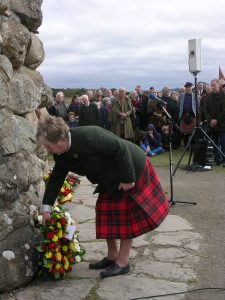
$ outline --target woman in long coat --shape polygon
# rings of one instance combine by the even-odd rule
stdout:
[[[111,123],[111,131],[115,134],[120,137],[128,140],[132,140],[134,137],[134,133],[131,118],[131,114],[133,113],[133,109],[132,104],[130,98],[126,97],[126,94],[125,96],[126,91],[124,88],[120,88],[119,91],[118,96],[114,99],[112,104],[111,109],[109,116],[109,120]]]

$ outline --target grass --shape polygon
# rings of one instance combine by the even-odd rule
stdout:
[[[151,162],[154,167],[169,167],[169,152],[164,152],[161,154],[150,158],[150,160]],[[182,147],[178,148],[180,149],[174,150],[172,152],[172,161],[173,169],[175,168],[183,153],[184,148]],[[180,163],[180,167],[185,167],[188,163],[190,153],[191,152],[187,151],[182,159]],[[213,170],[218,173],[225,173],[225,168],[224,168],[220,166],[213,166]],[[48,154],[48,160],[52,162],[53,161],[53,157],[52,154]]]
[[[168,167],[169,165],[169,151],[165,152],[164,152],[156,156],[150,158],[150,160],[153,166],[158,167]],[[183,153],[183,148],[178,148],[180,149],[174,150],[172,152],[172,162],[173,166],[175,166],[181,157],[181,156]],[[188,150],[184,155],[180,164],[182,166],[183,166],[187,165],[189,158],[190,154]]]
[[[169,152],[164,152],[161,154],[150,158],[150,160],[151,162],[154,167],[169,167]],[[174,150],[172,152],[172,161],[173,169],[176,167],[178,162],[183,154],[184,148],[182,147],[178,148],[180,149]],[[184,155],[180,163],[180,167],[185,167],[188,163],[190,155],[190,153],[188,150]],[[212,170],[218,173],[225,173],[225,168],[224,168],[220,166],[213,166]],[[192,164],[193,155],[191,161],[190,165],[191,164]]]

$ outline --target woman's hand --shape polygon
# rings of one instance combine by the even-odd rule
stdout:
[[[121,115],[124,119],[125,118],[128,116],[126,113],[121,113]]]
[[[51,219],[50,214],[50,213],[46,211],[42,212],[42,225],[45,226],[46,224],[46,220],[47,222],[50,221],[50,217]]]
[[[133,188],[135,184],[136,183],[133,182],[129,183],[120,183],[119,186],[119,190],[121,190],[125,191],[129,190]]]

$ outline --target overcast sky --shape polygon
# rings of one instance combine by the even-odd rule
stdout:
[[[145,89],[154,86],[159,90],[166,85],[172,88],[182,86],[187,81],[195,82],[193,75],[189,72],[188,59],[188,40],[201,38],[202,70],[198,76],[198,81],[204,81],[208,82],[212,79],[218,77],[219,64],[225,72],[225,1],[193,0],[186,1],[174,0],[43,0],[42,8],[43,16],[43,22],[39,30],[39,36],[44,45],[45,53],[45,60],[39,69],[49,87],[65,88],[69,87],[100,88],[98,87],[117,88],[123,86],[132,91],[138,83]]]

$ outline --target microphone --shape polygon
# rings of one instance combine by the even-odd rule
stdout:
[[[151,94],[150,93],[149,98],[157,101],[161,103],[162,104],[167,105],[167,103],[153,94]]]

